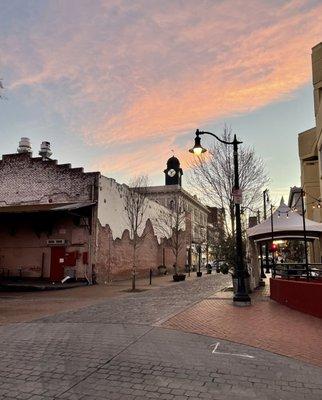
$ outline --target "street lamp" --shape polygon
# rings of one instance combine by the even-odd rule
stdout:
[[[202,251],[201,244],[198,244],[198,268],[197,277],[201,277],[202,276],[201,267],[201,257]]]
[[[251,304],[251,300],[246,290],[245,279],[245,269],[243,256],[242,239],[241,221],[240,202],[235,200],[236,229],[236,258],[235,273],[237,280],[237,292],[234,294],[233,301],[235,305],[243,306]],[[230,142],[221,139],[213,133],[204,131],[199,131],[197,128],[194,147],[188,151],[199,156],[207,150],[202,147],[200,136],[205,134],[213,137],[222,143],[233,146],[234,162],[234,192],[240,192],[239,184],[238,145],[243,142],[238,141],[236,135],[234,135],[234,140]]]

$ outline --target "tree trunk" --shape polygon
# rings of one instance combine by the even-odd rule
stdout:
[[[177,269],[177,263],[176,260],[173,266],[174,268],[174,273],[176,276],[178,272]]]
[[[136,242],[134,242],[133,247],[133,260],[132,277],[132,291],[135,291],[136,287]],[[136,240],[135,238],[134,240]]]
[[[136,268],[137,267],[133,266],[132,277],[132,291],[135,291],[136,287]]]

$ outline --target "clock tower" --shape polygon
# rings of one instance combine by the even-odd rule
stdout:
[[[167,160],[167,167],[164,171],[165,175],[165,185],[180,185],[181,187],[182,181],[183,170],[180,168],[180,161],[175,157],[173,156]]]

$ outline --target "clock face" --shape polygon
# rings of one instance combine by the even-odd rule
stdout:
[[[168,173],[168,176],[173,177],[176,175],[176,171],[174,169],[170,169],[167,173]]]

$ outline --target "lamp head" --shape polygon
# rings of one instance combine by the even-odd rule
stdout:
[[[197,128],[196,134],[194,147],[189,150],[189,152],[190,152],[198,156],[199,156],[203,153],[207,151],[206,149],[201,146],[201,139],[199,135],[199,131]]]

